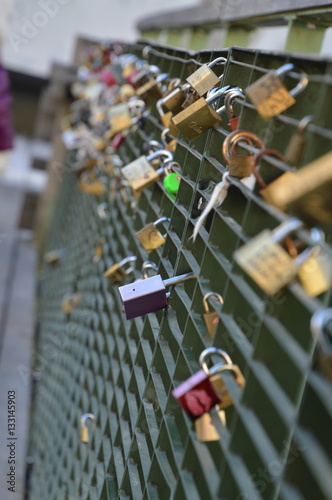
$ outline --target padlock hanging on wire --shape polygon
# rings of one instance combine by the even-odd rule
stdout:
[[[141,281],[122,286],[118,289],[126,319],[131,319],[163,309],[167,308],[167,300],[170,295],[171,294],[166,292],[166,287],[173,286],[195,278],[197,277],[191,272],[185,274],[164,280],[159,275],[148,278]]]
[[[227,59],[223,57],[219,57],[207,64],[204,64],[186,79],[186,82],[193,87],[193,88],[201,98],[205,94],[212,88],[219,84],[223,75],[217,76],[211,68],[221,63],[225,66]]]
[[[323,308],[316,311],[311,318],[310,327],[315,343],[317,355],[317,363],[322,373],[328,380],[332,382],[332,308]]]
[[[166,241],[164,236],[160,233],[157,227],[160,223],[170,222],[170,218],[166,217],[162,217],[152,223],[150,223],[135,233],[136,238],[137,238],[145,250],[149,253],[163,245]]]
[[[113,265],[104,272],[104,276],[113,284],[117,284],[121,282],[126,278],[133,272],[135,268],[131,264],[137,261],[137,256],[128,256],[120,261],[120,262]],[[125,267],[128,263],[130,267]]]

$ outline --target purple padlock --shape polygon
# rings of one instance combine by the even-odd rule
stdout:
[[[119,287],[118,291],[119,291],[126,319],[132,319],[158,310],[163,309],[167,306],[167,299],[170,294],[166,292],[166,287],[174,285],[197,277],[192,273],[188,273],[186,274],[171,278],[163,281],[160,275],[155,276],[138,281]]]

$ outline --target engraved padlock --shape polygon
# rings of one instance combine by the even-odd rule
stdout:
[[[239,121],[240,117],[235,115],[234,106],[233,102],[234,104],[235,99],[239,99],[244,100],[245,96],[244,93],[239,90],[233,90],[226,95],[224,103],[225,104],[225,108],[229,121],[229,125],[232,131],[234,131],[238,129]]]
[[[164,167],[156,170],[150,165],[150,162],[157,158],[166,158],[169,160],[173,160],[173,156],[168,150],[160,150],[148,156],[141,156],[126,166],[122,168],[121,172],[134,192],[139,192],[153,184],[159,180],[161,175],[164,173]]]
[[[286,150],[285,155],[286,161],[290,164],[295,166],[299,165],[302,159],[306,145],[306,141],[305,132],[309,124],[313,122],[315,116],[306,116],[301,120],[295,133],[291,138]]]
[[[226,352],[221,349],[214,347],[209,347],[202,352],[200,356],[200,364],[202,368],[196,373],[183,382],[172,391],[172,395],[178,400],[182,407],[188,414],[192,420],[195,420],[211,410],[215,405],[219,405],[221,401],[217,391],[212,386],[210,379],[216,375],[222,366],[232,364],[231,359]],[[208,357],[217,356],[222,358],[222,362],[213,365],[210,369],[203,369],[202,364],[207,368],[206,364]]]
[[[331,196],[332,182],[332,171],[331,167],[332,159],[332,152],[330,152],[311,162],[296,172],[287,172],[281,176],[283,182],[279,182],[281,178],[276,179],[260,192],[267,202],[277,207],[283,211],[289,211],[299,217],[309,225],[316,225],[317,223],[328,224],[332,222],[332,200]]]
[[[203,298],[204,314],[204,320],[209,334],[211,338],[214,337],[217,328],[219,323],[219,316],[218,312],[210,312],[208,301],[211,297],[216,297],[219,303],[223,305],[223,299],[221,295],[217,293],[213,292],[212,292],[205,294]]]
[[[167,279],[163,281],[160,275],[155,276],[127,285],[122,286],[118,289],[126,319],[131,319],[166,308],[169,295],[166,291],[166,287],[176,285],[197,277],[192,273],[186,273],[186,274]]]
[[[299,68],[295,67],[291,62],[280,67],[276,70],[269,71],[262,77],[257,80],[245,89],[245,92],[255,106],[260,115],[266,120],[278,115],[287,109],[295,103],[295,97],[301,93],[306,87],[308,83],[308,77],[306,73]],[[294,70],[297,71],[300,81],[294,88],[288,91],[281,81],[280,77]]]
[[[221,410],[233,405],[233,397],[229,392],[223,378],[223,372],[230,371],[235,379],[236,382],[240,389],[245,388],[245,379],[238,365],[234,365],[228,354],[224,352],[219,354],[225,359],[225,364],[221,365],[214,365],[209,370],[208,365],[208,361],[215,353],[213,348],[206,348],[201,354],[199,358],[199,362],[204,372],[209,376],[209,380],[212,387],[220,401],[217,405]]]
[[[274,230],[265,229],[260,234],[253,238],[234,253],[234,258],[241,268],[269,295],[273,295],[289,283],[296,277],[299,268],[310,256],[312,252],[310,248],[303,251],[297,258],[292,258],[288,252],[279,244],[284,240],[293,232],[303,227],[303,222],[295,218],[290,218],[284,222]]]
[[[243,141],[255,146],[260,149],[264,147],[264,142],[255,134],[246,130],[238,130],[229,134],[224,141],[222,149],[223,155],[228,165],[229,172],[230,176],[242,179],[242,178],[251,176],[253,164],[253,154],[248,153],[244,155],[238,154],[236,152],[237,142]]]
[[[130,266],[126,268],[124,266],[131,263],[135,262],[138,258],[135,256],[130,256],[125,258],[120,262],[113,265],[108,269],[104,272],[104,276],[113,284],[121,283],[128,275],[134,271],[134,266]]]
[[[317,358],[318,366],[325,377],[332,381],[332,308],[324,308],[316,311],[312,316],[310,324],[311,332],[316,342]]]
[[[228,61],[223,57],[219,57],[207,64],[204,64],[186,79],[187,83],[191,85],[198,94],[201,97],[209,91],[213,87],[217,86],[220,82],[223,75],[217,76],[211,68],[220,63],[224,64]]]
[[[147,252],[150,253],[154,250],[158,248],[166,242],[165,238],[158,230],[156,226],[159,224],[166,222],[170,222],[170,218],[166,217],[161,217],[156,222],[150,223],[139,231],[135,233],[135,235]]]
[[[86,413],[82,415],[81,420],[81,430],[80,435],[81,433],[81,442],[84,443],[88,443],[89,441],[89,430],[87,424],[87,423],[90,419],[91,423],[91,427],[95,429],[95,415],[91,413]]]
[[[222,113],[225,113],[225,106],[222,106],[216,110],[211,106],[218,98],[222,97],[224,98],[234,87],[228,85],[218,90],[205,99],[201,98],[173,117],[171,122],[189,139],[195,139],[212,127],[220,122]]]

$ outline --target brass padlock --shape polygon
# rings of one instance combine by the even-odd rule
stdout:
[[[289,254],[279,243],[293,232],[303,227],[303,222],[292,217],[284,222],[273,231],[266,229],[243,246],[234,252],[234,258],[241,268],[269,295],[273,295],[295,278],[302,263],[310,257],[313,249],[307,249],[296,258],[292,258]]]
[[[78,180],[78,186],[80,190],[88,194],[96,196],[100,196],[106,193],[106,184],[102,181],[106,181],[106,179],[100,178],[98,179],[96,175],[93,171],[86,171],[81,174]]]
[[[81,442],[84,443],[88,443],[89,441],[89,432],[87,424],[87,421],[90,420],[91,422],[92,428],[95,428],[95,417],[96,416],[91,413],[87,413],[82,415],[81,420]]]
[[[205,310],[204,316],[204,320],[209,334],[212,339],[214,336],[219,323],[219,316],[218,312],[210,312],[208,303],[208,299],[211,297],[215,297],[218,299],[219,303],[223,304],[223,299],[220,294],[213,292],[211,292],[206,294],[203,298],[204,312]]]
[[[159,232],[156,226],[161,223],[166,222],[170,222],[170,218],[166,217],[162,217],[153,223],[150,223],[139,231],[135,233],[135,235],[147,252],[150,253],[154,250],[158,248],[165,243],[165,239],[163,235]]]
[[[196,435],[198,441],[203,442],[219,441],[220,437],[218,432],[215,426],[212,421],[210,413],[206,412],[201,416],[197,418],[194,422]],[[224,410],[220,410],[217,412],[221,423],[224,426],[226,426],[226,415]]]
[[[68,293],[64,295],[61,306],[61,310],[66,314],[70,314],[76,306],[80,304],[82,300],[83,295],[84,294],[76,292],[78,293]]]
[[[173,160],[173,156],[168,150],[161,150],[155,152],[148,156],[141,156],[123,168],[122,168],[121,172],[134,192],[138,193],[147,188],[159,180],[164,171],[164,167],[156,170],[150,165],[150,162],[157,158],[166,158],[169,160]]]
[[[309,124],[313,122],[314,118],[313,116],[306,116],[301,120],[295,133],[291,138],[286,150],[285,155],[286,160],[289,164],[294,165],[299,165],[303,156],[306,144],[305,132]]]
[[[332,308],[324,308],[316,311],[312,316],[310,324],[311,332],[316,342],[317,358],[318,366],[325,377],[332,381]]]
[[[225,112],[225,105],[216,110],[210,105],[220,97],[225,97],[232,88],[231,86],[226,86],[218,90],[208,97],[207,99],[201,98],[172,118],[172,123],[189,139],[195,139],[207,130],[220,122],[222,113]]]
[[[282,66],[274,71],[270,71],[246,88],[245,91],[261,116],[266,120],[278,115],[287,109],[295,103],[295,97],[304,90],[308,83],[308,78],[306,73],[302,70],[290,63]],[[288,91],[281,81],[279,77],[295,69],[298,71],[300,80],[298,84],[292,90]]]
[[[332,200],[331,196],[332,182],[332,152],[329,152],[294,173],[288,172],[282,176],[282,183],[278,179],[270,184],[259,193],[266,199],[266,201],[284,211],[289,211],[293,213],[310,225],[315,225],[319,223],[327,224],[332,222]]]
[[[229,121],[229,125],[232,131],[234,131],[238,129],[239,121],[240,117],[235,114],[233,103],[235,99],[239,99],[244,100],[245,96],[244,93],[238,90],[233,90],[226,95],[225,100],[224,102],[226,111]]]
[[[134,99],[134,100],[124,103],[122,103],[112,107],[109,112],[109,118],[110,130],[106,133],[107,139],[112,139],[115,135],[128,129],[132,127],[137,120],[138,119],[134,120],[134,117],[139,115],[139,117],[145,108],[145,104],[143,100]]]
[[[104,275],[112,284],[116,284],[121,282],[126,279],[128,275],[134,271],[134,266],[130,266],[127,268],[123,268],[126,264],[134,262],[137,260],[137,256],[130,256],[125,258],[120,262],[115,264],[105,271]]]
[[[329,290],[332,282],[332,260],[330,255],[319,246],[314,246],[312,249],[312,255],[299,267],[298,274],[298,278],[303,287],[308,295],[312,297],[315,297]]]
[[[170,129],[169,128],[165,128],[162,132],[161,134],[161,138],[163,145],[164,149],[168,150],[169,151],[173,154],[175,153],[177,145],[177,140],[171,138],[168,142],[167,137],[170,133]]]
[[[223,75],[218,76],[210,69],[214,66],[219,63],[225,64],[228,60],[223,57],[219,57],[207,64],[204,64],[199,68],[191,75],[186,79],[187,83],[191,85],[200,97],[207,93],[211,88],[217,86],[220,82]]]
[[[65,253],[65,249],[63,248],[59,249],[58,249],[47,252],[44,256],[44,262],[49,265],[54,266],[59,264],[60,260],[64,257]]]
[[[191,88],[189,84],[183,84],[182,86],[174,89],[160,100],[158,101],[157,106],[159,102],[159,107],[164,106],[170,111],[174,114],[178,113],[183,109],[182,106],[188,96],[188,90]]]
[[[146,83],[142,86],[137,89],[136,94],[139,98],[143,100],[148,105],[152,104],[158,100],[163,96],[163,90],[161,84],[169,75],[165,73],[159,75],[156,79],[152,78]]]
[[[240,179],[251,176],[253,165],[253,154],[240,155],[235,152],[238,142],[243,141],[255,146],[261,150],[264,146],[263,141],[255,134],[246,130],[238,130],[229,134],[223,142],[222,152],[225,159],[228,164],[229,174],[233,177],[240,178]]]

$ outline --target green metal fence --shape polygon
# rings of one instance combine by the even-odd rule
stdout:
[[[112,200],[107,195],[96,198],[79,191],[75,175],[66,171],[47,249],[66,248],[65,256],[57,267],[44,267],[40,289],[40,324],[34,367],[41,374],[35,389],[30,452],[34,462],[29,489],[29,500],[110,499],[148,499],[323,500],[332,499],[332,441],[330,437],[332,410],[331,383],[319,372],[314,361],[314,342],[309,328],[311,316],[318,308],[331,306],[331,290],[315,299],[308,297],[298,283],[294,282],[273,298],[268,298],[233,260],[234,251],[265,228],[275,228],[285,216],[238,181],[234,181],[222,206],[211,212],[195,243],[190,240],[199,212],[199,199],[206,200],[226,169],[220,148],[230,129],[224,116],[219,126],[192,142],[181,135],[174,159],[182,166],[182,179],[176,202],[167,194],[161,181],[144,191],[136,207],[131,202],[125,203],[118,191]],[[303,165],[329,151],[332,137],[332,61],[234,48],[227,51],[205,51],[193,53],[155,45],[149,54],[149,62],[183,81],[196,67],[192,60],[207,62],[221,55],[228,57],[223,84],[235,84],[244,88],[263,74],[262,70],[276,68],[287,62],[294,62],[309,74],[309,85],[289,110],[267,122],[263,121],[248,101],[238,105],[237,112],[241,112],[240,127],[254,131],[271,147],[284,151],[301,118],[312,113],[316,119],[308,128]],[[171,217],[166,243],[149,255],[164,279],[192,270],[199,278],[173,288],[168,309],[129,321],[124,319],[117,287],[109,284],[102,272],[128,255],[137,255],[137,270],[148,256],[134,235],[137,230],[162,216]],[[247,381],[242,393],[231,376],[224,376],[235,405],[227,409],[227,428],[219,426],[220,442],[198,443],[191,421],[171,394],[173,388],[199,369],[198,356],[209,344],[223,348],[240,367]],[[144,130],[129,134],[119,151],[126,164],[139,156],[145,139],[160,139],[161,125],[154,110]],[[202,297],[209,291],[219,292],[225,301],[219,311],[220,320],[215,338],[211,340],[204,323]],[[80,443],[80,416],[91,411],[96,417],[96,427],[88,444]],[[61,311],[63,294],[73,291],[84,291],[82,302],[69,315]],[[261,173],[267,182],[280,174],[280,164],[272,159],[261,162]],[[91,262],[100,236],[105,238],[102,259],[97,263]],[[102,200],[108,203],[106,221],[97,216],[97,207]],[[331,253],[331,225],[325,231],[327,253]],[[127,48],[141,56],[142,42]]]

